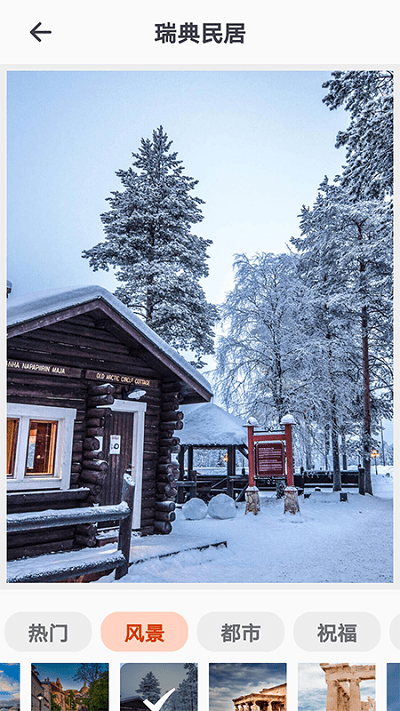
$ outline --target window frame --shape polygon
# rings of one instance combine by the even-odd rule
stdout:
[[[19,420],[14,468],[14,476],[7,476],[7,490],[11,491],[26,490],[55,489],[68,490],[70,483],[74,424],[77,413],[77,409],[38,405],[7,403],[7,417]],[[30,420],[48,420],[57,421],[57,431],[55,448],[54,475],[44,474],[26,475],[26,465],[29,437],[29,430]]]

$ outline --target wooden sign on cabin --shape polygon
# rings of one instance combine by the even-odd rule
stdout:
[[[158,385],[158,381],[153,379],[145,378],[137,376],[118,373],[112,373],[100,371],[86,370],[85,374],[85,378],[102,382],[108,382],[126,385],[147,386],[145,387],[156,388]]]

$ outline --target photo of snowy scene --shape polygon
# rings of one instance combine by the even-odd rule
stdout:
[[[355,711],[376,711],[375,670],[375,665],[367,664],[359,664],[337,663],[331,664],[325,663],[317,664],[311,663],[307,664],[303,663],[298,666],[298,711]]]
[[[209,711],[240,711],[246,708],[250,711],[254,709],[261,710],[286,711],[287,703],[286,664],[280,663],[211,663],[209,667]]]
[[[19,664],[5,663],[7,664],[0,664],[0,709],[10,711],[19,711],[20,707],[20,668]]]
[[[120,674],[120,709],[126,711],[135,711],[152,709],[156,711],[161,708],[165,711],[198,711],[198,682],[197,663],[129,663],[121,665]]]
[[[327,71],[9,71],[7,77],[8,146],[7,583],[61,582],[95,584],[202,583],[264,584],[275,583],[393,583],[393,72],[389,70],[335,70]]]

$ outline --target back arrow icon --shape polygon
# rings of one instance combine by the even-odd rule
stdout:
[[[39,34],[50,34],[53,33],[49,30],[40,30],[38,29],[41,25],[43,23],[39,22],[30,32],[35,39],[40,42],[42,41],[40,37],[39,38]]]

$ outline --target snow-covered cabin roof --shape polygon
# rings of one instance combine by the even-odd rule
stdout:
[[[94,285],[93,286],[73,287],[69,289],[57,289],[16,297],[9,298],[7,302],[7,321],[9,336],[16,335],[39,328],[48,324],[50,320],[59,321],[77,314],[75,307],[82,307],[86,305],[84,312],[89,314],[95,307],[100,308],[110,315],[110,308],[122,318],[127,327],[144,346],[163,361],[175,374],[195,389],[203,400],[209,400],[213,394],[210,383],[173,348],[160,337],[135,314],[105,288]]]
[[[247,430],[245,426],[245,422],[238,417],[230,414],[220,407],[212,403],[197,405],[183,405],[181,408],[184,414],[183,424],[183,428],[176,432],[181,444],[187,445],[202,446],[220,445],[221,446],[247,444]]]

